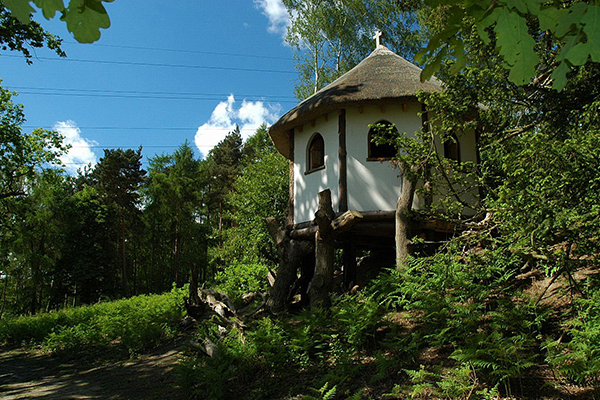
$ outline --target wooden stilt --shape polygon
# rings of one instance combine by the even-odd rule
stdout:
[[[333,285],[333,279],[334,247],[331,223],[335,217],[335,213],[332,208],[330,190],[326,190],[318,193],[319,201],[319,207],[315,215],[315,219],[319,228],[315,236],[315,272],[309,290],[310,302],[311,308],[329,308],[331,304],[329,295]]]

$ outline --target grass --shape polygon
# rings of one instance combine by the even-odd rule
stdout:
[[[46,313],[40,313],[33,316],[23,316],[0,321],[0,343],[14,345],[39,345],[43,349],[53,353],[78,353],[86,351],[99,351],[106,350],[127,351],[131,354],[135,354],[143,350],[157,346],[161,341],[174,337],[177,332],[177,325],[184,314],[183,298],[187,292],[186,288],[174,289],[170,292],[158,295],[142,295],[120,300],[79,307]]]

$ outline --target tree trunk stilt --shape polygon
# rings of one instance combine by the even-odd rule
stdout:
[[[311,282],[309,293],[311,307],[329,308],[331,304],[329,295],[333,285],[334,259],[333,230],[331,224],[335,216],[331,202],[331,194],[330,190],[326,190],[319,193],[319,207],[315,215],[315,220],[319,228],[315,236],[315,273]]]
[[[403,170],[402,175],[402,190],[397,203],[395,215],[395,233],[396,255],[396,267],[399,272],[406,267],[406,263],[409,255],[409,246],[411,242],[410,233],[410,221],[409,212],[411,211],[417,181]]]
[[[267,302],[267,306],[271,311],[276,312],[283,311],[288,306],[292,295],[291,291],[297,278],[297,271],[302,265],[303,259],[311,252],[312,247],[309,242],[290,239],[285,229],[279,226],[274,218],[271,217],[266,219],[267,227],[271,236],[274,240],[279,254],[279,264],[276,278],[271,289],[269,298]]]

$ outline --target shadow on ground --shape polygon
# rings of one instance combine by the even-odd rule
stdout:
[[[186,398],[176,384],[174,367],[183,350],[182,345],[172,345],[160,348],[151,353],[134,359],[108,363],[95,361],[72,359],[66,360],[46,355],[40,355],[28,352],[22,349],[8,349],[0,348],[0,397],[4,400],[31,399],[141,399],[156,400],[161,399],[177,400]]]

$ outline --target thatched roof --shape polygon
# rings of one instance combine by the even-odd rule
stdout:
[[[434,78],[425,82],[420,81],[421,69],[395,53],[381,45],[355,67],[327,86],[308,98],[285,114],[269,129],[269,133],[276,147],[280,153],[289,159],[289,130],[332,111],[352,105],[372,104],[380,102],[384,103],[392,99],[407,98],[415,97],[416,93],[421,90],[428,92],[440,90],[441,82]]]

